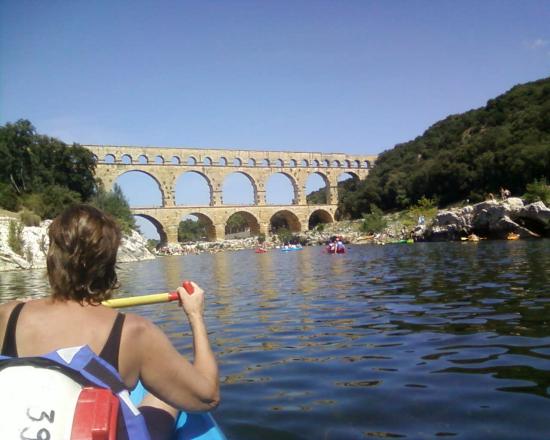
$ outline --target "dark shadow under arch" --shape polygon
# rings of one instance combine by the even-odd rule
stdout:
[[[295,214],[288,210],[281,210],[274,214],[270,219],[270,229],[272,233],[276,233],[278,229],[285,228],[292,232],[296,233],[301,231],[301,224],[298,218]]]
[[[189,215],[197,217],[199,223],[200,223],[204,226],[206,238],[207,241],[216,241],[217,237],[215,227],[211,218],[206,215],[202,213],[194,212],[190,212],[185,216]]]
[[[328,211],[322,209],[318,209],[313,212],[310,216],[308,222],[308,229],[311,230],[318,226],[320,224],[324,224],[331,223],[334,221],[331,215]]]
[[[237,232],[242,232],[240,231],[235,231],[231,230],[231,224],[230,220],[237,215],[245,222],[249,229],[249,236],[256,236],[260,234],[260,227],[258,219],[254,215],[249,212],[242,210],[236,212],[231,214],[227,219],[225,223],[225,233],[229,234]]]

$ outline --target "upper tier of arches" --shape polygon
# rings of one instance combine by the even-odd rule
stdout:
[[[340,153],[277,152],[273,151],[235,150],[217,150],[207,149],[203,150],[171,148],[99,146],[91,145],[84,146],[92,151],[98,163],[106,164],[113,163],[148,165],[157,165],[178,166],[182,165],[212,167],[237,167],[304,168],[322,168],[371,169],[377,157],[376,155],[351,155]]]

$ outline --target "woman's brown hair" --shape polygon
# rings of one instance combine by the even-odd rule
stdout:
[[[70,207],[52,221],[48,232],[50,243],[47,258],[47,270],[53,298],[59,300],[75,300],[81,303],[98,304],[102,301],[111,297],[112,291],[118,287],[117,277],[115,268],[117,252],[121,237],[120,229],[113,218],[109,215],[91,206],[82,204]]]

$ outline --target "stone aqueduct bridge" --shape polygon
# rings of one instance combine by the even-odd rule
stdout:
[[[106,189],[111,189],[119,176],[130,171],[137,171],[145,173],[154,179],[158,185],[162,199],[162,207],[132,208],[132,212],[151,221],[156,227],[162,242],[177,242],[177,231],[180,220],[187,215],[195,215],[207,224],[207,232],[209,240],[222,240],[225,236],[225,225],[230,216],[238,212],[245,217],[253,233],[263,233],[269,235],[273,217],[284,218],[292,232],[307,230],[310,219],[314,216],[322,222],[332,222],[336,213],[338,198],[338,178],[343,172],[360,179],[365,178],[376,159],[377,155],[350,155],[338,153],[289,152],[245,150],[141,147],[83,145],[95,155],[97,162],[96,177],[102,181]],[[177,179],[186,172],[199,173],[206,181],[210,191],[210,206],[176,206],[175,201],[175,188]],[[225,205],[222,199],[222,186],[225,178],[235,172],[245,175],[253,186],[254,205]],[[293,185],[294,197],[292,205],[267,205],[266,200],[266,182],[274,173],[283,173]],[[327,203],[322,205],[308,205],[306,201],[306,181],[311,174],[320,175],[326,184]]]

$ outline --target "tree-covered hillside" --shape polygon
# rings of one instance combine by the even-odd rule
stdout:
[[[127,201],[119,188],[115,186],[114,191],[107,192],[97,184],[94,175],[96,163],[91,151],[77,144],[70,146],[55,138],[38,134],[30,121],[22,119],[16,122],[0,126],[0,207],[10,211],[21,211],[21,218],[26,225],[34,225],[42,219],[53,218],[68,206],[77,203],[84,202],[92,204],[112,214],[119,222],[124,231],[137,227]]]
[[[423,197],[437,200],[440,206],[468,199],[472,202],[480,201],[490,193],[497,195],[501,186],[511,190],[513,195],[522,195],[527,185],[537,179],[545,178],[550,182],[550,77],[538,81],[516,86],[506,93],[489,101],[485,107],[457,115],[452,115],[430,127],[424,134],[411,141],[396,146],[380,155],[373,170],[366,180],[360,183],[355,191],[343,191],[340,198],[340,211],[346,216],[357,218],[369,210],[372,203],[385,210],[407,208]]]
[[[37,134],[35,129],[28,120],[20,120],[15,123],[0,127],[0,206],[13,211],[26,207],[43,218],[52,218],[66,205],[79,201],[88,201],[96,193],[96,183],[94,177],[95,161],[90,151],[76,144],[69,146],[57,139],[47,136]]]

